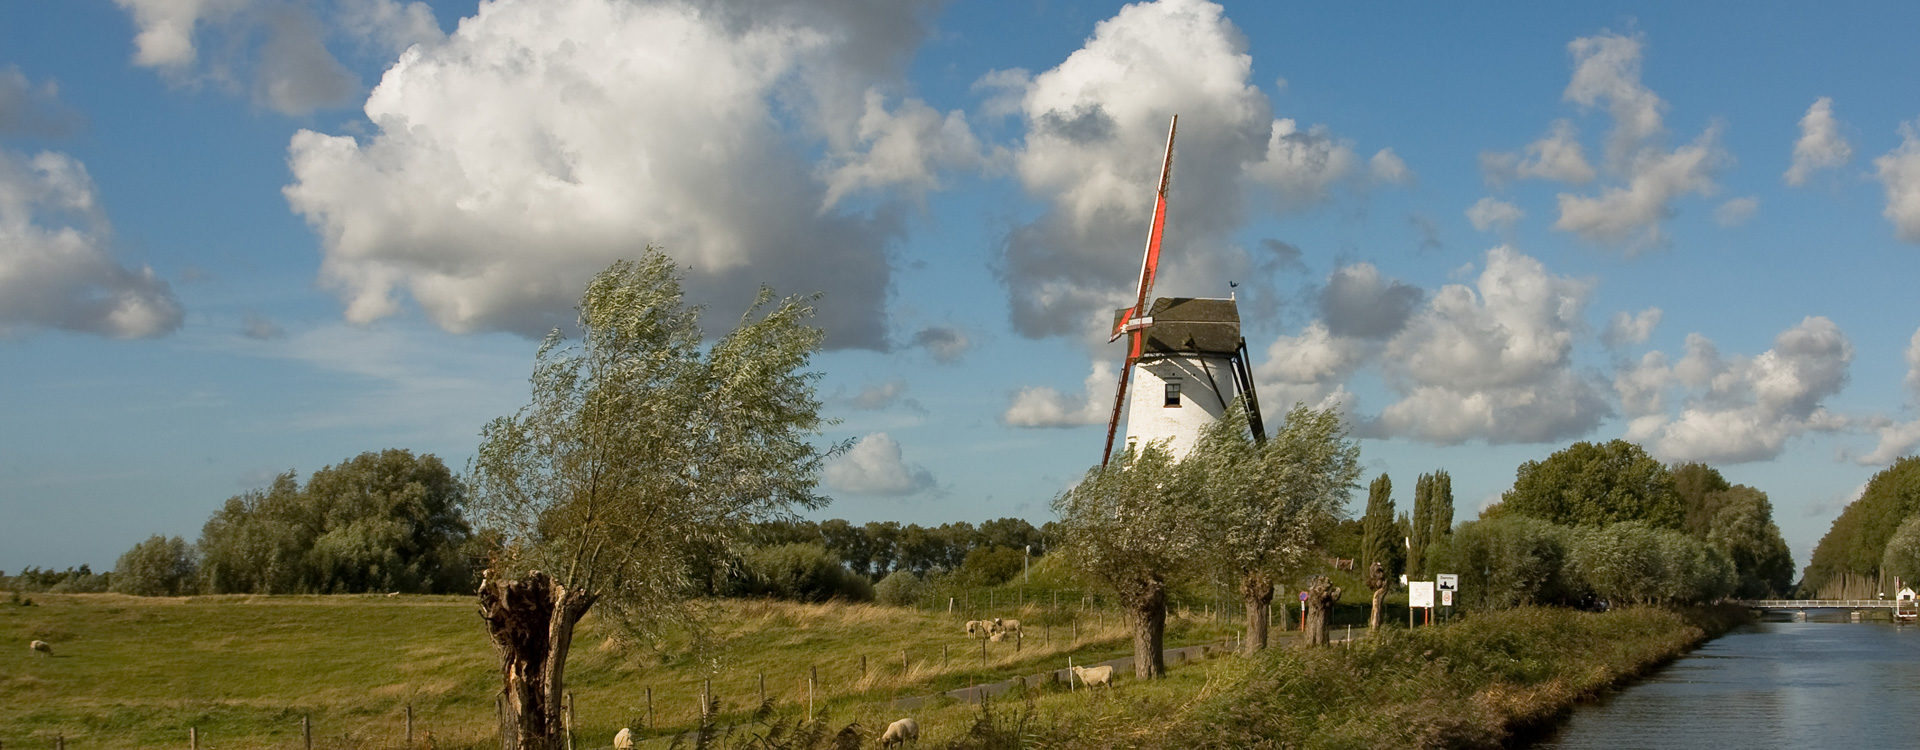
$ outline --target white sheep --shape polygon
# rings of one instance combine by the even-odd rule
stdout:
[[[990,638],[997,643],[1007,637],[1017,636],[1021,631],[1021,621],[1016,619],[994,618],[990,630]]]
[[[1105,665],[1091,668],[1075,665],[1070,668],[1076,677],[1085,685],[1090,686],[1104,685],[1111,689],[1112,685],[1111,679],[1113,672],[1113,665]]]
[[[917,722],[911,718],[902,718],[891,723],[881,737],[881,747],[903,746],[909,743],[917,744],[919,729]]]
[[[628,728],[622,728],[615,736],[613,740],[613,747],[617,750],[633,750],[634,746],[632,729]]]
[[[29,645],[30,650],[51,655],[52,651],[51,645],[44,641],[35,639],[31,641]]]
[[[975,620],[970,620],[965,623],[965,631],[969,636],[976,637],[987,637],[991,634],[992,624],[990,621]]]
[[[392,591],[384,595],[388,598],[395,598],[399,596],[401,592],[397,591]]]

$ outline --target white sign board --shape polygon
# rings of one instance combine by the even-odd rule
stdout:
[[[1441,602],[1442,606],[1452,606],[1453,604],[1454,591],[1448,590],[1444,590],[1440,592],[1441,594]]]
[[[1436,574],[1436,585],[1438,590],[1442,592],[1452,592],[1458,590],[1458,578],[1457,574]]]
[[[1430,581],[1414,581],[1409,584],[1410,608],[1430,608],[1434,607],[1435,594],[1434,583]]]

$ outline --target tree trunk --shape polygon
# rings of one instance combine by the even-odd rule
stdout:
[[[1384,601],[1389,584],[1383,563],[1374,562],[1369,568],[1366,584],[1373,590],[1372,605],[1369,620],[1369,631],[1379,628],[1382,622]]]
[[[1308,645],[1326,645],[1329,641],[1327,622],[1331,607],[1339,600],[1341,589],[1332,585],[1325,576],[1316,576],[1311,579],[1307,590],[1308,596],[1307,602],[1308,608],[1305,625],[1305,640]]]
[[[1133,630],[1135,676],[1142,679],[1165,676],[1163,648],[1166,610],[1166,589],[1163,583],[1155,581],[1146,585],[1145,592],[1129,604]]]
[[[1269,638],[1269,627],[1270,607],[1274,594],[1274,586],[1270,576],[1263,572],[1249,571],[1243,575],[1240,588],[1246,611],[1246,636],[1243,650],[1245,654],[1251,655],[1267,647]]]
[[[513,745],[517,750],[564,750],[565,728],[562,720],[565,664],[575,626],[596,598],[572,590],[536,570],[515,581],[499,581],[488,571],[479,590],[480,611],[501,663],[507,722],[515,734]]]

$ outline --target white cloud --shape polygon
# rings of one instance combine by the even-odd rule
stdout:
[[[1820,97],[1808,110],[1800,121],[1801,136],[1794,146],[1792,164],[1782,177],[1788,185],[1802,186],[1814,171],[1844,166],[1852,158],[1852,147],[1839,131],[1839,124],[1832,111],[1832,98]]]
[[[1750,220],[1757,212],[1759,201],[1758,197],[1748,196],[1730,199],[1721,204],[1715,211],[1715,220],[1720,226],[1729,228],[1739,226]]]
[[[1520,219],[1524,218],[1524,212],[1514,204],[1490,197],[1484,197],[1466,210],[1465,214],[1477,231],[1489,231],[1510,232]]]
[[[35,86],[16,65],[0,66],[0,135],[19,135],[45,137],[63,136],[77,130],[84,120],[79,113],[58,100],[58,87],[50,82]]]
[[[1679,417],[1650,413],[1634,423],[1634,437],[1650,442],[1654,452],[1665,460],[1734,463],[1777,458],[1789,438],[1810,431],[1829,431],[1845,427],[1848,421],[1825,410],[1820,403],[1844,387],[1853,352],[1852,344],[1834,323],[1822,317],[1810,317],[1776,336],[1773,348],[1755,357],[1722,357],[1710,341],[1697,334],[1689,336],[1686,355],[1664,377],[1656,371],[1635,375],[1646,383],[1641,397],[1628,403],[1651,412],[1663,403],[1643,392],[1676,384],[1687,388],[1687,396]],[[1643,358],[1642,369],[1652,360]]]
[[[424,2],[402,2],[398,0],[339,0],[337,16],[340,26],[349,33],[382,49],[398,53],[416,44],[433,44],[444,40],[445,36],[439,27],[431,8]]]
[[[1413,174],[1402,159],[1389,147],[1375,153],[1369,161],[1370,173],[1374,182],[1401,185],[1413,181]]]
[[[858,393],[846,400],[853,408],[868,411],[884,409],[902,401],[908,387],[904,380],[896,378],[880,383],[872,384],[861,389]]]
[[[1641,153],[1628,167],[1626,185],[1605,188],[1598,196],[1581,196],[1564,193],[1557,195],[1561,215],[1554,227],[1596,242],[1656,245],[1664,241],[1659,224],[1674,213],[1673,203],[1685,194],[1711,195],[1717,188],[1714,177],[1728,158],[1719,146],[1717,128],[1710,128],[1693,143],[1670,152],[1648,151]]]
[[[1265,360],[1254,373],[1262,380],[1269,380],[1288,385],[1335,385],[1343,381],[1365,363],[1371,350],[1367,343],[1356,339],[1334,335],[1322,321],[1315,321],[1297,336],[1280,336],[1267,348]]]
[[[504,0],[484,5],[442,44],[415,46],[402,55],[367,100],[365,111],[377,132],[365,140],[300,131],[288,148],[294,181],[284,192],[323,239],[322,282],[344,297],[347,319],[361,323],[394,314],[403,291],[437,324],[450,331],[503,330],[532,333],[566,322],[583,281],[611,261],[657,243],[682,265],[690,298],[726,310],[744,306],[763,282],[791,292],[824,292],[818,320],[833,347],[886,347],[883,312],[891,273],[884,249],[900,229],[883,188],[899,183],[920,191],[937,185],[933,170],[958,153],[914,154],[900,144],[963,141],[964,120],[932,112],[913,99],[889,113],[871,92],[895,84],[904,55],[919,41],[922,3],[885,3],[877,9],[826,3],[796,3],[756,9],[728,3]],[[873,213],[823,209],[848,195],[879,193]]]
[[[831,489],[856,494],[892,496],[906,496],[932,488],[935,484],[931,474],[925,467],[904,462],[900,444],[885,432],[876,432],[863,437],[846,452],[830,461],[823,469],[822,481]]]
[[[1646,143],[1663,132],[1662,116],[1666,104],[1641,82],[1642,37],[1637,35],[1630,37],[1604,32],[1594,36],[1575,39],[1567,45],[1575,63],[1575,70],[1562,98],[1585,107],[1606,106],[1614,125],[1608,141],[1608,161],[1618,169],[1635,160]]]
[[[1496,185],[1517,179],[1528,178],[1549,180],[1572,184],[1584,184],[1594,179],[1595,171],[1586,159],[1575,127],[1571,121],[1562,119],[1554,121],[1546,135],[1525,147],[1523,151],[1524,155],[1500,152],[1484,152],[1480,158],[1482,170],[1488,181]]]
[[[44,151],[31,157],[0,149],[0,337],[20,336],[36,329],[58,329],[124,339],[165,336],[179,327],[184,315],[169,285],[149,268],[130,269],[111,257],[112,229],[99,202],[95,186],[83,165],[65,154]]]
[[[1898,422],[1891,419],[1881,419],[1871,426],[1878,436],[1878,443],[1873,451],[1856,459],[1861,465],[1884,465],[1904,456],[1913,455],[1920,446],[1920,420]],[[1910,403],[1920,407],[1920,330],[1916,330],[1904,355],[1909,368],[1904,384],[1910,391]]]
[[[1914,393],[1916,400],[1920,400],[1920,330],[1917,330],[1910,340],[1905,356],[1909,369],[1905,379],[1906,386]]]
[[[1181,115],[1170,201],[1167,249],[1157,290],[1189,294],[1217,287],[1221,278],[1267,286],[1248,254],[1230,238],[1245,221],[1250,200],[1278,211],[1300,210],[1327,200],[1338,185],[1360,185],[1369,168],[1351,146],[1326,128],[1276,116],[1272,103],[1253,82],[1245,35],[1230,22],[1219,5],[1201,0],[1165,0],[1128,5],[1098,25],[1083,46],[1055,67],[1031,76],[998,74],[993,82],[1008,94],[1018,85],[1025,140],[1013,157],[1013,169],[1025,191],[1045,203],[1046,212],[1009,233],[1000,267],[1012,299],[1014,327],[1024,336],[1079,335],[1089,342],[1104,342],[1114,308],[1125,306],[1140,269],[1137,251],[1144,239],[1170,115]],[[1396,158],[1380,157],[1380,166],[1389,172]]]
[[[418,35],[420,22],[432,23],[431,11],[417,3],[403,9],[391,0],[335,0],[331,2],[296,2],[292,0],[114,0],[132,15],[137,30],[134,63],[155,69],[171,82],[196,84],[206,80],[227,88],[248,87],[255,101],[285,114],[303,115],[318,109],[346,105],[362,85],[325,45],[330,31],[323,18],[343,21],[351,27],[379,21],[403,26],[382,26],[383,38]],[[202,62],[200,36],[208,36],[215,59]]]
[[[1105,423],[1110,419],[1113,395],[1118,373],[1113,363],[1095,360],[1085,381],[1083,394],[1067,395],[1049,386],[1035,386],[1023,388],[1015,394],[1010,405],[1000,420],[1009,426],[1047,428],[1084,426]]]
[[[959,110],[943,115],[918,100],[909,100],[892,112],[885,110],[885,96],[876,90],[869,90],[858,126],[858,141],[866,150],[842,154],[826,175],[827,191],[823,200],[826,209],[858,191],[896,187],[918,196],[940,187],[939,170],[977,169],[983,162],[982,148]]]
[[[1602,335],[1602,341],[1608,348],[1617,349],[1646,342],[1662,317],[1662,310],[1657,307],[1650,307],[1632,315],[1624,311],[1616,312]]]
[[[1882,214],[1895,225],[1895,235],[1902,241],[1920,244],[1920,122],[1901,124],[1902,144],[1892,151],[1875,159],[1877,175],[1885,189],[1888,203]]]
[[[1571,353],[1591,284],[1550,274],[1541,262],[1502,245],[1487,252],[1485,267],[1473,287],[1459,284],[1444,286],[1388,345],[1381,366],[1403,399],[1381,412],[1380,426],[1387,434],[1408,436],[1439,443],[1456,443],[1475,438],[1495,443],[1552,441],[1587,433],[1612,411],[1597,382],[1572,370]]]

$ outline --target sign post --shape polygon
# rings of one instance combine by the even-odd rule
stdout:
[[[1440,605],[1450,608],[1453,606],[1454,595],[1458,588],[1458,574],[1441,573],[1436,575],[1436,588],[1440,595]]]
[[[1431,609],[1434,605],[1435,595],[1434,582],[1428,581],[1414,581],[1409,583],[1409,598],[1410,622],[1413,618],[1412,610],[1419,608],[1429,609],[1429,623],[1431,616]]]

